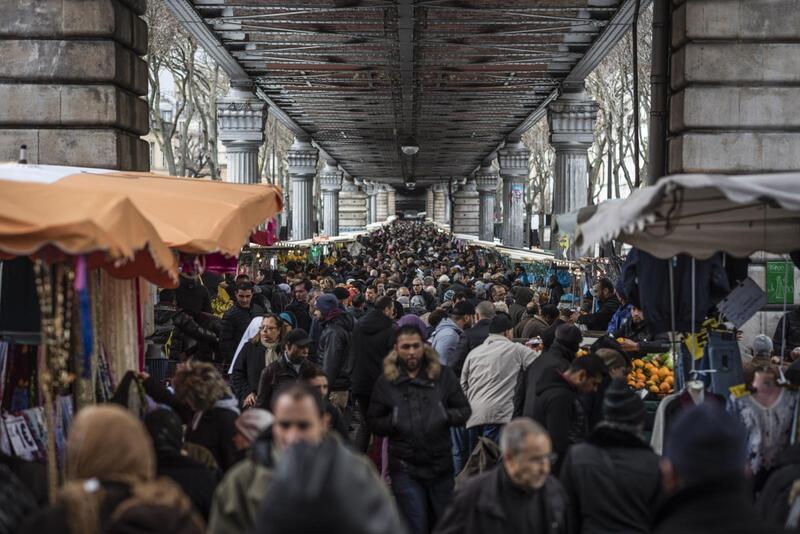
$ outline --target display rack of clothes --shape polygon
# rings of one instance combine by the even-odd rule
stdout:
[[[679,414],[693,406],[708,402],[715,404],[721,409],[725,409],[726,403],[725,398],[706,389],[704,382],[700,380],[693,380],[688,382],[685,389],[669,395],[662,399],[656,411],[651,440],[651,446],[656,453],[662,455],[665,437]]]

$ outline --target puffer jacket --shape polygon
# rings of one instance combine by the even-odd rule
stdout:
[[[536,386],[536,401],[533,411],[533,418],[547,429],[551,437],[553,452],[557,454],[558,459],[552,472],[558,473],[569,446],[584,441],[588,433],[588,418],[576,390],[564,377],[560,371],[555,368],[549,368],[543,375]]]
[[[354,324],[354,318],[341,310],[335,310],[333,314],[328,316],[325,320],[321,321],[322,331],[319,342],[318,358],[325,373],[329,378],[331,391],[345,391],[350,389],[350,376],[352,368],[352,361],[350,349],[350,342]]]
[[[519,343],[514,342],[499,334],[490,334],[482,345],[470,352],[466,359],[461,376],[461,386],[470,404],[472,414],[467,423],[467,428],[488,424],[506,424],[512,419],[514,408],[513,396],[519,376],[540,354]]]
[[[391,319],[378,310],[372,309],[356,323],[351,339],[351,351],[353,362],[351,377],[353,395],[370,397],[377,380],[382,372],[384,358],[392,351],[394,332],[396,328]]]
[[[389,437],[389,454],[390,470],[407,472],[410,476],[422,480],[430,480],[454,475],[451,451],[450,427],[464,426],[471,413],[469,403],[464,395],[452,370],[440,364],[435,351],[427,346],[424,350],[420,373],[412,380],[403,368],[396,350],[384,359],[384,372],[378,379],[371,397],[367,419],[370,428],[376,435]]]
[[[200,341],[214,344],[218,341],[215,333],[201,326],[189,315],[184,311],[165,306],[156,306],[154,310],[154,333],[148,337],[148,341],[158,345],[168,345],[168,352],[167,357],[171,359],[179,359],[180,354],[192,351]]]

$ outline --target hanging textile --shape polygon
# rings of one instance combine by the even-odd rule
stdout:
[[[101,319],[98,325],[98,335],[101,343],[105,350],[109,371],[111,377],[121,377],[127,370],[139,370],[138,356],[139,352],[139,342],[137,333],[135,281],[129,280],[120,280],[112,277],[103,271],[99,271],[100,289],[98,296]]]

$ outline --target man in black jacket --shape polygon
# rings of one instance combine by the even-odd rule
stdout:
[[[351,375],[351,389],[354,399],[362,418],[356,437],[356,449],[362,452],[366,452],[369,446],[371,433],[365,420],[369,408],[370,398],[376,382],[382,371],[384,358],[392,351],[396,327],[391,319],[394,305],[391,297],[380,297],[375,303],[375,307],[356,323],[351,339],[351,351],[353,359],[353,365]]]
[[[620,342],[621,347],[630,357],[635,356],[642,356],[651,353],[657,353],[664,352],[669,350],[670,344],[667,333],[663,333],[658,336],[652,336],[650,325],[646,319],[641,309],[634,306],[631,309],[631,316],[629,320],[625,322],[623,326],[612,335],[616,339],[623,338],[624,341]]]
[[[454,354],[452,367],[457,377],[460,378],[464,363],[469,352],[483,343],[489,335],[489,327],[496,313],[492,303],[485,301],[481,301],[475,308],[478,321],[470,328],[465,329],[456,347]]]
[[[301,329],[295,329],[288,333],[284,340],[284,352],[278,360],[265,367],[260,376],[255,407],[271,411],[273,394],[282,383],[304,381],[316,375],[319,369],[312,363],[308,359],[309,346],[312,342],[307,333]]]
[[[751,487],[745,477],[745,466],[748,462],[747,431],[736,418],[715,404],[706,402],[688,409],[675,422],[669,431],[661,463],[662,485],[669,497],[657,511],[652,531],[656,534],[728,534],[769,534],[785,531],[765,523],[754,510]]]
[[[200,276],[192,272],[181,272],[180,277],[179,285],[176,292],[177,305],[191,315],[202,313],[212,314],[211,301],[210,293],[202,283]]]
[[[624,380],[614,380],[607,389],[603,405],[603,419],[585,442],[571,447],[564,461],[559,478],[568,495],[574,517],[572,523],[577,534],[589,534],[613,532],[638,533],[646,534],[650,532],[653,514],[659,502],[661,491],[659,458],[642,438],[646,410],[643,401],[627,387]]]
[[[237,285],[236,292],[236,304],[226,311],[222,319],[222,330],[220,338],[220,348],[226,363],[231,363],[236,349],[245,331],[254,317],[262,316],[267,312],[260,306],[252,302],[254,292],[252,282],[242,282]]]
[[[231,374],[231,386],[243,407],[250,407],[255,405],[259,387],[260,379],[263,369],[281,357],[280,339],[281,333],[281,321],[279,317],[271,314],[265,317],[262,321],[261,329],[258,340],[245,343],[234,364]]]
[[[450,427],[464,425],[471,414],[469,405],[452,370],[440,364],[435,351],[425,345],[417,326],[406,326],[398,329],[394,351],[385,359],[383,375],[377,380],[371,399],[367,418],[372,432],[389,438],[389,467],[393,489],[401,512],[414,533],[426,534],[442,515],[451,497],[454,483],[450,433]]]
[[[607,278],[601,278],[593,288],[595,296],[600,304],[600,309],[596,312],[581,316],[576,316],[577,323],[586,325],[587,329],[593,331],[606,331],[609,323],[614,314],[621,305],[615,293],[613,284]]]
[[[447,511],[435,530],[435,534],[516,534],[520,533],[565,534],[570,531],[567,497],[560,483],[551,474],[552,451],[550,439],[544,428],[527,418],[517,418],[506,425],[500,439],[502,452],[502,464],[470,479],[459,489]]]
[[[549,432],[553,445],[553,450],[558,456],[554,472],[559,473],[561,463],[570,445],[584,441],[588,433],[588,418],[580,399],[580,394],[590,393],[596,390],[601,381],[606,370],[605,364],[600,357],[591,354],[574,360],[568,369],[563,373],[554,368],[550,368],[543,374],[536,387],[536,401],[533,412],[533,419],[542,424]]]
[[[436,307],[436,299],[429,292],[425,291],[423,281],[421,278],[414,278],[412,284],[412,293],[411,297],[418,295],[422,297],[425,303],[425,307],[428,312],[433,311]]]
[[[354,324],[353,317],[345,312],[335,294],[326,293],[317,298],[315,306],[321,312],[321,323],[322,331],[320,337],[318,351],[318,357],[324,371],[331,381],[330,388],[330,401],[344,413],[348,403],[352,362],[350,348],[350,340]]]
[[[293,300],[286,306],[285,310],[294,314],[297,320],[297,326],[302,329],[310,333],[312,318],[309,310],[308,301],[308,295],[311,288],[311,284],[307,279],[292,283]]]
[[[551,369],[563,372],[567,370],[576,357],[582,337],[579,329],[573,325],[565,324],[556,328],[556,340],[540,356],[531,363],[525,371],[515,393],[515,415],[522,415],[533,418],[536,399],[537,385],[543,375]]]
[[[176,307],[176,298],[175,291],[170,289],[162,289],[159,293],[159,301],[154,310],[154,320],[155,324],[154,333],[148,337],[148,341],[163,346],[167,357],[174,360],[183,360],[187,356],[198,354],[200,359],[206,361],[210,360],[211,348],[217,344],[217,337],[213,332],[202,327],[189,315]]]

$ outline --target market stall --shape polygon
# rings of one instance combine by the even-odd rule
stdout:
[[[135,173],[48,166],[0,164],[0,259],[7,260],[0,263],[0,409],[2,413],[0,444],[4,451],[29,459],[48,460],[52,489],[55,485],[60,454],[73,409],[92,402],[107,400],[125,371],[142,369],[145,342],[155,285],[174,287],[178,281],[178,255],[237,254],[254,228],[281,209],[280,191],[270,186],[248,186]]]

